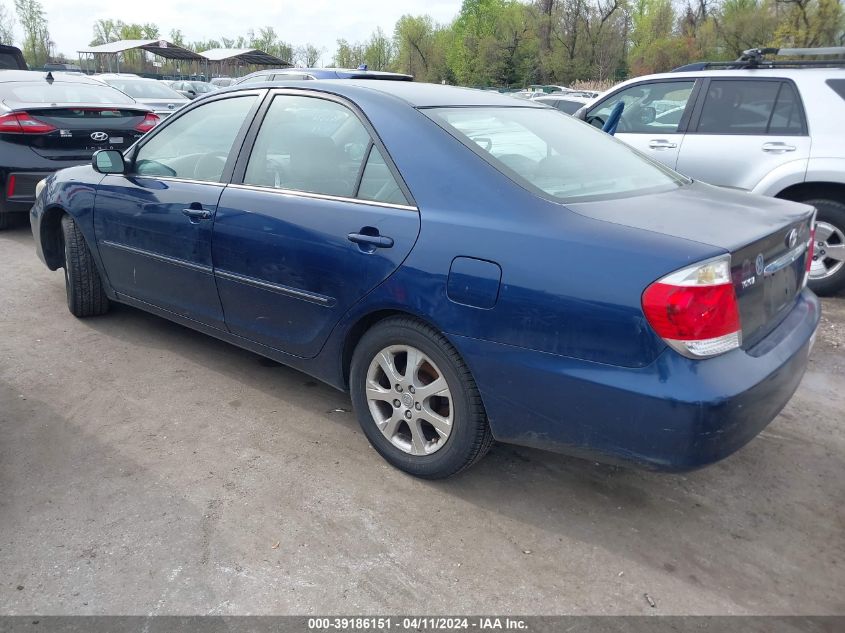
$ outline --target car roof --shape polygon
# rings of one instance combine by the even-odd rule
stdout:
[[[375,78],[381,77],[388,78],[403,78],[412,79],[412,75],[385,71],[366,70],[360,69],[330,68],[309,68],[287,67],[285,68],[277,68],[263,69],[238,78],[238,82],[246,77],[268,74],[307,74],[319,79],[344,78],[350,79],[359,78],[366,78],[370,77]]]
[[[267,82],[235,85],[221,90],[219,94],[232,91],[242,91],[264,87],[276,87],[295,88],[303,90],[322,90],[355,100],[356,95],[371,95],[378,94],[396,98],[413,107],[421,108],[434,107],[500,106],[505,107],[528,107],[543,108],[542,104],[532,104],[532,100],[517,100],[510,96],[495,92],[437,84],[403,81],[374,81],[363,79],[353,79],[343,80],[335,79],[304,82],[276,80]]]
[[[0,82],[41,82],[46,81],[47,73],[51,73],[55,82],[74,83],[82,83],[96,85],[102,85],[102,82],[77,72],[51,71],[35,71],[15,70],[11,69],[7,70],[0,69]]]
[[[830,76],[840,77],[845,76],[845,68],[759,68],[757,69],[704,69],[700,70],[671,72],[640,76],[626,81],[625,83],[637,81],[656,79],[669,79],[711,77],[778,77],[784,77],[795,78],[820,74]]]

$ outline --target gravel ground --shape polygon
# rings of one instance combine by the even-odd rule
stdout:
[[[35,257],[29,231],[23,226],[0,236],[0,614],[309,614],[314,613],[711,614],[845,614],[845,298],[825,299],[821,331],[804,381],[785,411],[750,445],[717,465],[683,476],[638,472],[521,448],[498,446],[479,465],[456,479],[434,483],[415,480],[387,466],[369,446],[349,411],[349,398],[299,373],[143,312],[121,306],[100,319],[76,320],[66,310],[62,274],[49,272]]]

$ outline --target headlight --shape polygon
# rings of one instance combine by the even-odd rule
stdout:
[[[46,185],[46,179],[42,179],[36,184],[35,191],[35,195],[36,201],[39,197],[43,190]]]

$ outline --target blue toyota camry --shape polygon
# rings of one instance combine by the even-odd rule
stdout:
[[[64,269],[69,310],[78,317],[101,315],[115,302],[136,306],[298,369],[349,393],[369,442],[394,466],[422,478],[452,476],[481,458],[494,440],[666,470],[686,470],[714,462],[741,448],[772,420],[791,397],[801,380],[819,319],[819,302],[806,286],[814,208],[712,187],[691,181],[645,158],[606,134],[547,107],[486,92],[417,83],[349,81],[251,84],[217,92],[179,111],[124,152],[99,151],[91,164],[62,170],[44,181],[30,217],[38,253],[51,270]]]

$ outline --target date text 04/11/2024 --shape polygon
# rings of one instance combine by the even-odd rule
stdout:
[[[479,617],[473,618],[457,617],[376,617],[357,616],[356,617],[308,618],[308,631],[330,631],[334,630],[355,631],[367,631],[404,630],[419,631],[430,630],[434,631],[443,630],[527,630],[527,624],[523,619],[508,617]]]

